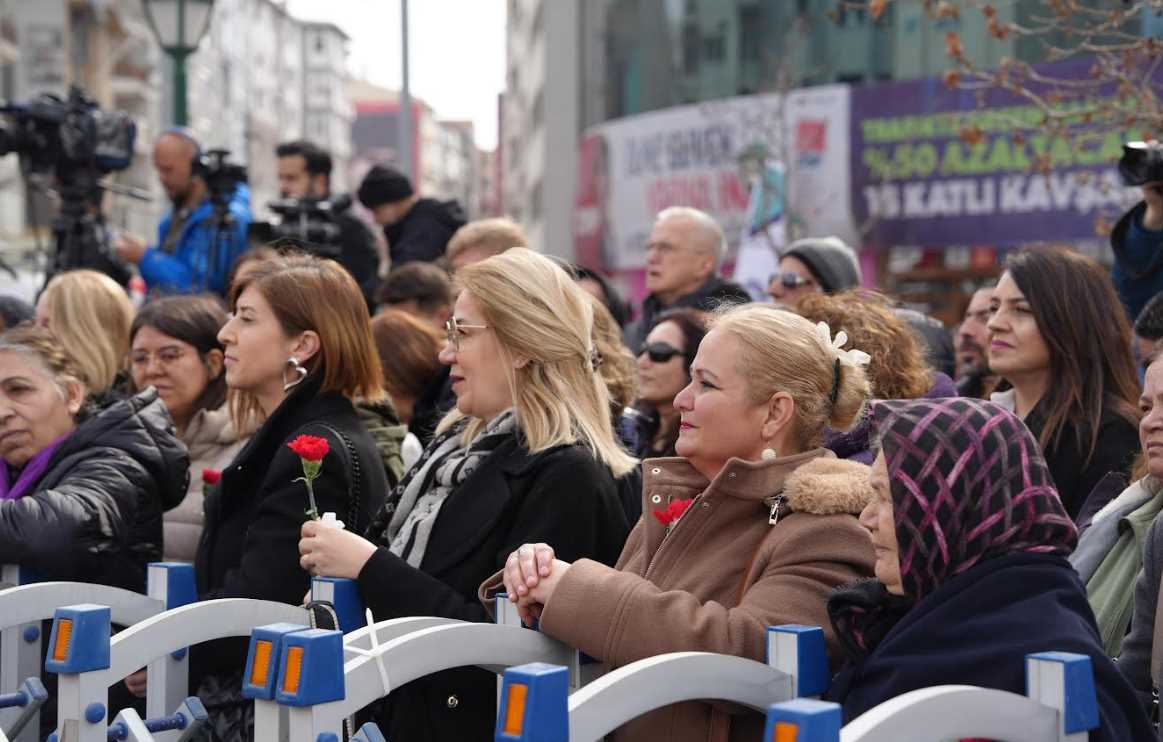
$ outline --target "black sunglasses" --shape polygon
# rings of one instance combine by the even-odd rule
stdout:
[[[683,355],[683,352],[669,344],[664,342],[654,342],[643,346],[638,355],[647,354],[653,363],[663,363],[667,362],[676,356]]]
[[[812,279],[806,278],[792,271],[783,271],[785,272],[776,273],[771,276],[768,284],[778,281],[784,288],[793,289],[806,285],[814,284],[815,283]]]

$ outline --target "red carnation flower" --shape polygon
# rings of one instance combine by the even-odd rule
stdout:
[[[202,480],[204,485],[211,486],[217,484],[221,478],[221,471],[212,469],[204,469],[202,472]]]
[[[652,511],[654,516],[661,523],[668,526],[678,521],[693,502],[693,498],[670,501],[665,509],[656,510]]]
[[[286,445],[305,461],[314,462],[318,462],[322,460],[329,451],[329,444],[326,438],[304,435],[300,435]]]

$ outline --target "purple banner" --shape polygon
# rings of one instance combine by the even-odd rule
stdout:
[[[1073,126],[1068,138],[1052,138],[1040,129],[1043,113],[1024,99],[1001,91],[989,91],[984,109],[977,106],[974,93],[948,88],[941,80],[931,79],[852,88],[851,131],[852,202],[856,223],[866,229],[866,246],[1016,245],[1021,243],[1094,239],[1101,218],[1112,219],[1136,199],[1137,189],[1124,188],[1115,168],[1126,134],[1107,125]],[[1059,77],[1085,75],[1090,63],[1075,62],[1044,68]],[[967,125],[981,131],[976,142],[963,141],[959,134]],[[1040,159],[1050,165],[1050,174],[1038,174],[1031,166]]]

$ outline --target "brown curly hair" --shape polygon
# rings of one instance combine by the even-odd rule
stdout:
[[[795,304],[795,311],[813,323],[826,322],[834,334],[842,330],[849,336],[845,349],[857,348],[872,357],[867,370],[873,397],[877,399],[914,399],[922,397],[932,386],[932,371],[925,362],[922,348],[916,336],[907,323],[892,313],[890,300],[876,292],[858,289],[828,295],[820,293],[806,295]]]
[[[619,325],[602,301],[591,296],[594,315],[593,340],[601,359],[598,371],[609,392],[612,413],[616,416],[621,414],[622,409],[632,404],[637,395],[637,375],[636,360],[632,352],[622,343],[622,335]]]

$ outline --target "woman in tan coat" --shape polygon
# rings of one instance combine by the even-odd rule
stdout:
[[[669,651],[710,651],[764,660],[765,626],[792,623],[825,626],[831,659],[840,659],[824,606],[832,589],[872,574],[874,552],[856,517],[871,496],[866,465],[838,460],[818,445],[824,426],[845,430],[857,419],[868,393],[863,353],[839,350],[846,339],[789,312],[760,304],[728,309],[715,320],[691,367],[692,382],[674,399],[681,416],[678,457],[644,461],[643,514],[614,569],[583,558],[571,564],[554,559],[551,544],[526,544],[510,555],[502,575],[483,586],[486,592],[502,580],[526,622],[539,617],[541,630],[605,662],[608,670]],[[728,714],[721,705],[687,702],[651,712],[623,726],[614,735],[615,740],[754,740],[761,736],[763,717],[752,712]]]

